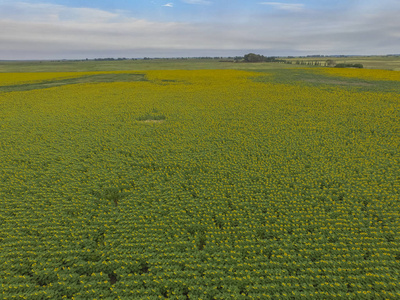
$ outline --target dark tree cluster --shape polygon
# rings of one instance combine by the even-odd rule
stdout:
[[[278,62],[281,60],[277,60],[276,57],[266,57],[262,55],[251,53],[244,55],[243,60],[245,62]]]
[[[363,68],[363,65],[359,63],[354,64],[348,63],[340,63],[335,65],[336,68]]]

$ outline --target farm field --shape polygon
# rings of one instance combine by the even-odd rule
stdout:
[[[324,65],[329,58],[337,63],[363,64],[364,68],[375,69],[382,69],[400,71],[400,56],[349,56],[347,57],[314,57],[294,58],[287,59],[293,63],[300,62],[318,62]]]
[[[297,65],[274,63],[257,63],[253,64],[228,62],[221,62],[220,59],[194,59],[163,59],[141,60],[102,61],[13,61],[0,61],[0,72],[6,73],[15,72],[91,72],[118,71],[144,70],[193,70],[216,69],[240,69],[244,70],[255,69],[277,69],[298,67]],[[395,67],[397,61],[394,59],[390,61],[390,66]]]
[[[390,70],[305,68],[277,64],[271,67],[255,64],[248,70],[211,69],[193,70],[112,70],[49,72],[49,67],[41,72],[5,72],[0,75],[0,277],[2,299],[336,299],[400,299],[400,72]]]
[[[357,63],[362,64],[365,68],[370,69],[389,70],[400,71],[400,56],[352,56],[348,57],[315,57],[293,58],[281,58],[292,64],[276,63],[241,63],[227,62],[220,59],[198,59],[194,58],[186,59],[169,59],[133,60],[95,61],[91,60],[87,61],[20,61],[0,61],[0,73],[27,72],[31,72],[35,73],[42,72],[91,72],[145,70],[183,70],[216,69],[258,70],[275,70],[299,68],[305,68],[305,65],[296,65],[297,62],[304,63],[317,62],[324,66],[327,60],[333,60],[337,63],[349,63],[353,64]]]

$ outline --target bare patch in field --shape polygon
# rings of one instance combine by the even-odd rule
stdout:
[[[138,121],[146,123],[162,123],[164,120],[165,122],[166,117],[164,114],[160,114],[158,110],[157,109],[153,109],[152,111],[142,115],[137,118]]]
[[[146,123],[162,123],[166,120],[144,120],[142,121],[139,122]]]

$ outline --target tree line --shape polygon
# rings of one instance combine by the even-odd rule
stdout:
[[[277,62],[289,64],[309,65],[318,66],[324,66],[342,68],[363,68],[363,65],[359,63],[351,64],[353,63],[337,63],[331,59],[324,61],[315,60],[311,61],[299,60],[296,61],[279,59],[276,57],[268,57],[258,54],[253,53],[249,53],[241,57],[235,57],[235,62],[245,62],[249,63],[264,62]]]
[[[265,57],[265,56],[253,53],[249,53],[241,57],[235,57],[235,61],[238,62],[242,61],[243,62],[283,62],[283,60],[280,60],[275,57]]]

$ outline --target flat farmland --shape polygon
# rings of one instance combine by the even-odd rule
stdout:
[[[399,299],[400,292],[400,72],[384,70],[282,67],[261,68],[255,63],[250,70],[145,70],[65,72],[38,72],[0,73],[0,278],[2,299],[354,299]]]
[[[394,56],[357,56],[335,57],[313,57],[291,58],[287,60],[294,64],[301,63],[308,63],[317,62],[321,64],[321,65],[325,65],[327,60],[332,60],[339,64],[339,63],[362,64],[364,68],[375,69],[380,69],[400,71],[400,55]]]

